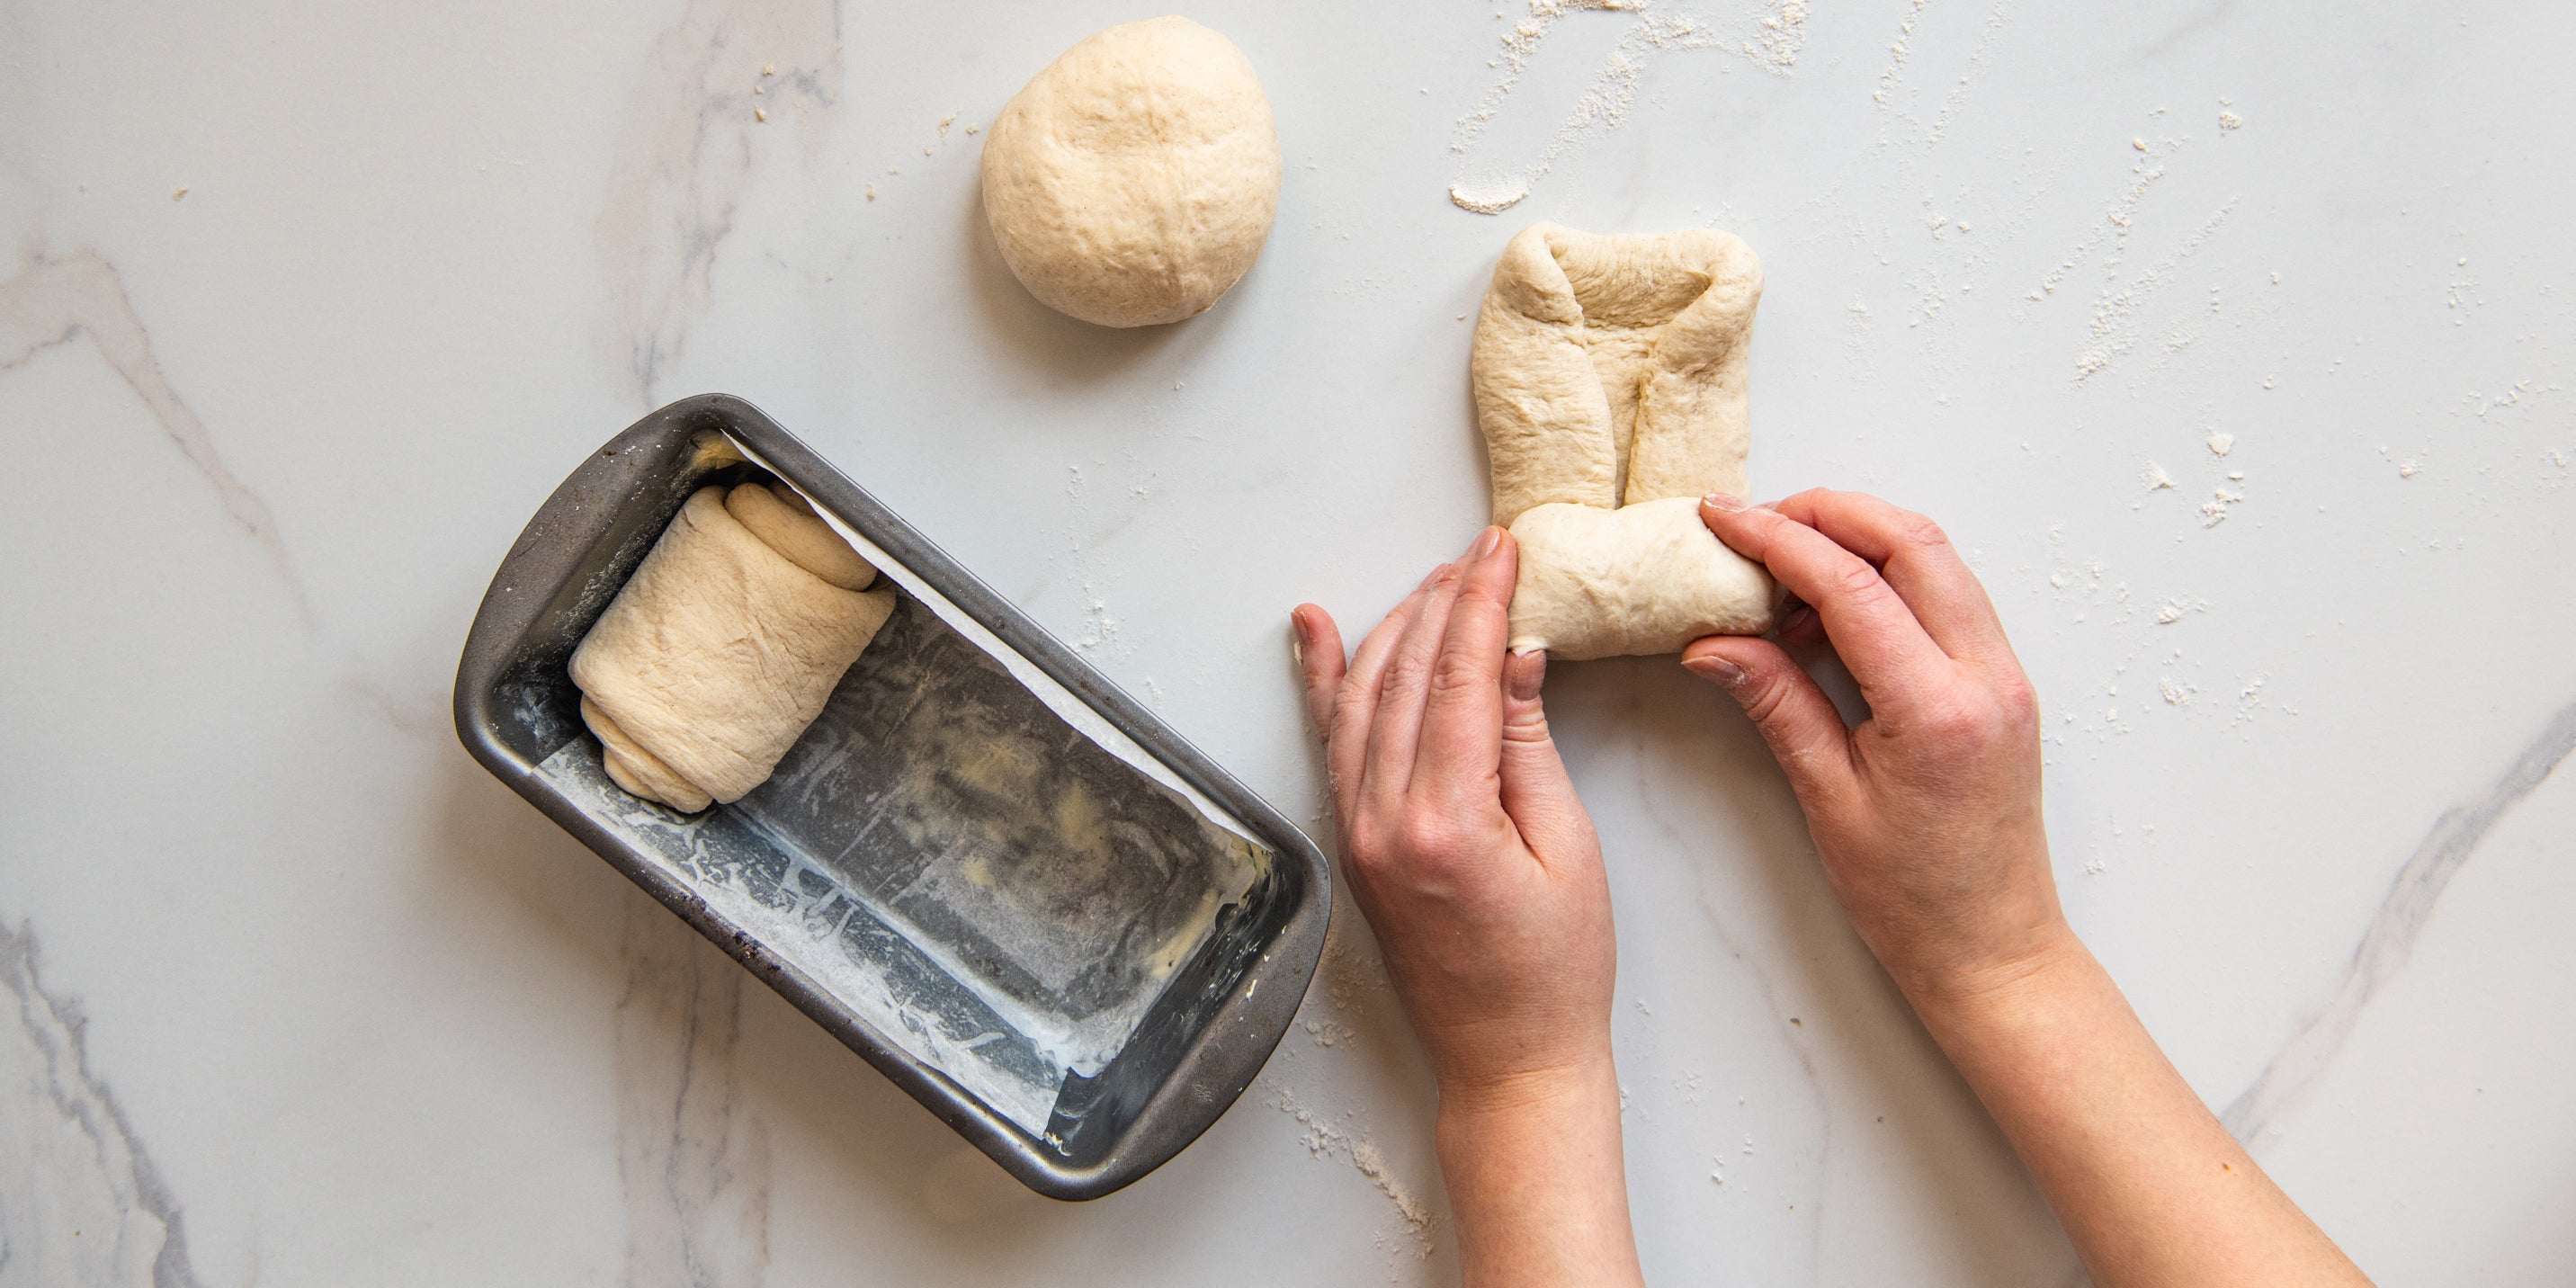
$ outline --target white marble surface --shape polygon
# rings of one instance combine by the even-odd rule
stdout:
[[[2576,732],[2576,404],[2568,205],[2576,8],[2536,1],[2416,7],[2180,0],[2088,7],[1963,0],[1657,0],[1649,11],[1539,15],[1485,5],[1203,5],[1264,73],[1290,162],[1277,229],[1256,271],[1209,316],[1149,333],[1100,332],[1044,312],[1007,278],[979,228],[973,126],[1064,44],[1146,10],[1099,4],[904,7],[782,0],[412,6],[19,2],[0,25],[0,431],[16,464],[0,578],[0,1284],[1410,1284],[1454,1278],[1421,1066],[1356,917],[1263,1081],[1201,1144],[1126,1193],[1080,1208],[1036,1200],[473,765],[447,726],[451,666],[486,577],[523,521],[581,454],[660,401],[717,388],[760,402],[1296,816],[1316,816],[1318,773],[1288,682],[1283,612],[1304,597],[1363,621],[1474,532],[1484,494],[1466,398],[1467,314],[1507,234],[1541,216],[1607,232],[1714,222],[1746,236],[1769,267],[1755,362],[1756,487],[1865,486],[1935,514],[1975,554],[2049,706],[2051,823],[2070,909],[2189,1077],[2360,1263],[2391,1284],[2531,1283],[2576,1278],[2571,904]],[[1623,967],[1618,1026],[1639,1237],[1658,1283],[2065,1284],[2073,1261],[2031,1186],[1829,905],[1788,794],[1723,698],[1658,661],[1561,667],[1552,708],[1612,853]],[[1500,219],[1452,207],[1448,185],[1540,172]]]

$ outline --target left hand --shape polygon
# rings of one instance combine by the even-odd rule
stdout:
[[[1425,1045],[1445,1103],[1544,1098],[1567,1084],[1608,1084],[1615,949],[1608,891],[1598,840],[1554,747],[1540,701],[1545,655],[1507,653],[1507,612],[1516,579],[1517,550],[1508,532],[1488,527],[1457,564],[1441,566],[1371,632],[1346,666],[1340,634],[1327,612],[1308,603],[1293,612],[1310,715],[1325,739],[1343,863],[1359,906],[1378,935],[1391,979]]]

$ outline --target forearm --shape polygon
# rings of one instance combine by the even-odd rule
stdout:
[[[1627,1202],[1615,1073],[1605,1057],[1595,1067],[1442,1097],[1436,1136],[1461,1255],[1465,1288],[1561,1288],[1566,1285],[1641,1285]]]
[[[2368,1281],[2267,1177],[2172,1067],[2099,963],[2069,932],[2043,956],[2000,975],[1909,988],[1917,1010],[2035,1175],[2095,1281],[2101,1285],[2364,1284]]]

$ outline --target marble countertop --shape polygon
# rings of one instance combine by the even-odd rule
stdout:
[[[1455,1279],[1420,1057],[1348,908],[1304,1013],[1258,1083],[1203,1141],[1136,1187],[1089,1206],[1036,1199],[471,762],[448,727],[448,689],[467,621],[517,529],[581,456],[653,405],[708,389],[755,400],[1285,809],[1321,831],[1318,767],[1290,681],[1284,611],[1304,598],[1364,622],[1473,534],[1486,500],[1466,392],[1468,318],[1508,234],[1539,217],[1602,232],[1722,225],[1762,254],[1769,279],[1753,358],[1756,490],[1861,486],[1938,516],[1983,573],[2047,704],[2050,825],[2069,909],[2189,1078],[2360,1264],[2388,1283],[2531,1283],[2576,1277],[2570,830],[2576,830],[2576,486],[2576,250],[2565,236],[2576,85],[2543,56],[2576,43],[2576,8],[2531,0],[2416,9],[2166,0],[2103,9],[1978,0],[1659,0],[1631,7],[1204,5],[1263,73],[1289,163],[1276,229],[1256,270],[1209,315],[1168,329],[1111,333],[1047,313],[1007,276],[980,225],[975,127],[1074,38],[1156,9],[696,0],[627,5],[173,6],[107,1],[0,11],[0,423],[16,466],[0,637],[0,1284],[1416,1284]],[[1638,1234],[1657,1283],[2065,1285],[2075,1264],[2036,1191],[1832,907],[1782,781],[1723,697],[1658,659],[1561,666],[1550,706],[1611,855],[1623,961],[1617,1026]],[[1497,218],[1453,206],[1450,186],[1527,197]]]

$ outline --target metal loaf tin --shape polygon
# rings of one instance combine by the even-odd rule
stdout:
[[[479,762],[869,1062],[1034,1191],[1063,1200],[1095,1199],[1131,1183],[1186,1148],[1238,1098],[1286,1032],[1321,956],[1330,904],[1330,867],[1314,844],[1277,812],[846,477],[744,400],[702,394],[652,412],[586,459],[549,498],[510,549],[474,618],[453,694],[458,735]],[[1092,1074],[1066,1073],[1041,1130],[1026,1104],[1013,1112],[944,1070],[1022,1039],[1003,1022],[924,1057],[924,1041],[939,1040],[906,1016],[907,1033],[852,1002],[832,974],[847,965],[905,975],[900,988],[963,989],[955,950],[909,942],[905,919],[832,902],[841,925],[813,916],[815,898],[844,896],[811,857],[763,850],[779,836],[740,811],[760,795],[687,818],[594,785],[597,751],[581,723],[566,660],[688,496],[700,486],[765,477],[764,465],[990,634],[976,648],[1012,652],[1133,743],[1125,769],[1146,778],[1132,754],[1138,749],[1237,822],[1249,881],[1218,908],[1185,960],[1176,954],[1133,996],[1143,1015]],[[673,846],[716,854],[791,911],[774,920],[700,879],[699,859]],[[1170,814],[1146,787],[1133,799]]]

